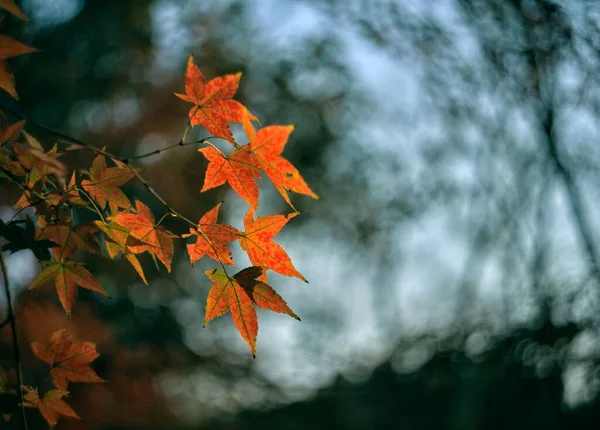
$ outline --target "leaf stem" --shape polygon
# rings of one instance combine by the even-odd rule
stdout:
[[[89,194],[84,190],[83,189],[78,187],[79,186],[74,186],[73,188],[74,190],[82,193],[91,203],[94,207],[96,212],[99,216],[104,224],[106,224],[106,220],[103,216],[101,211],[96,204]]]

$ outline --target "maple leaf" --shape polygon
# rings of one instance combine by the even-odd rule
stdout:
[[[252,264],[256,266],[263,266],[284,275],[297,277],[307,282],[305,278],[296,270],[290,258],[283,248],[272,240],[275,235],[285,226],[289,220],[297,215],[297,212],[286,215],[273,215],[261,217],[255,220],[253,211],[249,209],[244,218],[244,223],[245,231],[239,239],[241,247],[248,255]]]
[[[231,226],[223,224],[217,224],[218,212],[222,204],[222,201],[213,208],[204,214],[199,221],[197,230],[190,228],[190,233],[182,236],[187,237],[196,236],[196,242],[192,244],[186,244],[192,265],[198,260],[207,255],[214,260],[226,264],[233,265],[232,254],[226,243],[236,240],[240,234],[238,230]]]
[[[238,282],[246,291],[255,305],[263,309],[286,314],[300,321],[300,318],[289,307],[282,297],[269,285],[264,281],[265,277],[265,268],[258,266],[253,266],[242,270],[234,276],[234,280]]]
[[[236,150],[226,157],[221,153],[212,147],[198,149],[209,161],[207,168],[203,187],[201,192],[220,186],[228,182],[234,191],[254,209],[258,206],[259,190],[254,178],[260,177],[259,168],[254,157],[247,150],[241,149]]]
[[[94,224],[81,224],[75,227],[68,221],[63,223],[47,224],[44,228],[38,229],[36,236],[36,240],[52,240],[57,246],[52,251],[57,261],[61,262],[74,254],[77,249],[80,249],[90,253],[101,254],[99,243],[93,234],[98,230]]]
[[[289,307],[283,299],[274,291],[272,287],[258,279],[264,275],[264,271],[262,267],[253,266],[242,270],[231,278],[221,269],[208,270],[204,272],[214,283],[208,293],[204,322],[205,326],[212,320],[230,311],[235,325],[255,357],[256,353],[256,339],[258,332],[258,323],[256,311],[254,306],[280,313],[285,313],[296,319],[301,320]]]
[[[29,20],[29,19],[13,0],[0,0],[0,8],[2,8],[6,10],[16,16],[24,20],[30,21]]]
[[[62,390],[48,390],[41,399],[37,390],[31,387],[24,386],[26,392],[24,396],[24,406],[38,409],[43,417],[48,423],[52,427],[56,425],[61,415],[79,419],[80,418],[68,404],[62,399],[68,396],[69,392]]]
[[[8,149],[4,148],[0,148],[0,172],[6,170],[11,174],[15,176],[25,176],[26,172],[20,162],[11,159],[11,154]],[[3,175],[6,176],[6,173]]]
[[[256,354],[256,340],[258,332],[258,326],[257,315],[251,299],[247,292],[238,282],[231,278],[221,269],[206,270],[205,273],[214,283],[209,291],[207,299],[204,324],[205,326],[212,320],[230,311],[235,325],[238,330],[248,345],[254,357]]]
[[[89,364],[99,356],[94,343],[90,342],[74,342],[71,334],[64,328],[53,333],[50,340],[50,344],[43,346],[37,341],[31,342],[31,347],[34,353],[37,357],[51,366],[50,372],[51,378],[55,386],[60,390],[66,390],[69,382],[107,382],[99,377]]]
[[[128,245],[128,249],[135,253],[140,253],[146,251],[156,256],[165,266],[170,273],[171,269],[171,262],[174,250],[172,239],[178,236],[155,224],[155,219],[150,209],[137,199],[136,204],[136,209],[137,213],[121,212],[114,216],[109,217],[108,219],[127,229],[132,237],[144,243],[141,245]]]
[[[183,100],[194,104],[189,113],[191,126],[202,125],[208,132],[217,137],[223,137],[232,140],[233,138],[227,122],[241,122],[247,110],[241,103],[232,99],[238,88],[242,73],[231,74],[215,78],[207,82],[200,70],[193,62],[193,55],[188,58],[185,85],[186,94],[174,94]],[[256,119],[251,113],[250,118]]]
[[[135,240],[133,242],[129,236],[129,231],[115,223],[107,224],[101,221],[95,221],[95,223],[104,234],[106,247],[110,258],[113,259],[121,252],[133,267],[147,286],[148,284],[141,265],[137,258],[129,249],[127,245],[133,243],[139,245],[143,245],[143,242]]]
[[[116,213],[119,208],[129,208],[131,204],[128,198],[118,187],[124,184],[134,177],[135,173],[128,168],[124,167],[106,167],[106,158],[102,155],[98,155],[94,160],[91,168],[89,172],[89,180],[82,180],[82,186],[87,193],[97,202],[101,209],[105,209],[107,202],[111,212]]]
[[[48,175],[53,174],[65,189],[67,168],[58,158],[62,154],[58,153],[56,145],[46,153],[37,140],[25,132],[23,132],[30,146],[22,145],[14,147],[14,151],[17,155],[17,158],[24,168],[28,170],[27,177],[27,184],[30,189],[41,180],[44,183],[53,183],[48,179]]]
[[[108,295],[91,273],[80,263],[71,261],[67,262],[51,262],[33,281],[28,289],[33,289],[45,286],[54,283],[58,294],[59,299],[69,318],[71,314],[71,309],[76,299],[77,291],[77,286],[101,293],[106,296]]]
[[[309,196],[315,199],[319,198],[309,187],[293,164],[281,156],[290,134],[294,129],[294,125],[284,126],[271,126],[265,127],[256,132],[248,116],[245,116],[243,123],[244,129],[250,141],[249,145],[244,146],[247,151],[251,151],[258,161],[261,169],[265,172],[285,201],[294,209],[287,191],[291,191]]]
[[[25,120],[22,120],[5,127],[0,130],[0,144],[2,144],[16,140],[20,134],[25,124]]]
[[[15,86],[15,79],[7,62],[6,59],[25,54],[37,51],[37,49],[28,46],[16,40],[4,35],[0,35],[0,87],[10,94],[14,99],[19,100]],[[6,0],[2,0],[1,6],[12,12],[17,12],[18,6],[15,10],[11,5],[11,2],[6,2]]]

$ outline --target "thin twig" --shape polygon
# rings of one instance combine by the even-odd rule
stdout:
[[[96,153],[101,154],[115,161],[124,164],[147,190],[152,195],[159,201],[172,216],[180,219],[199,232],[215,252],[218,257],[216,249],[205,233],[201,231],[195,223],[174,209],[154,189],[129,162],[130,160],[143,158],[151,155],[155,155],[178,146],[185,146],[189,144],[200,143],[207,143],[214,147],[209,139],[220,137],[211,136],[194,142],[183,142],[191,125],[189,120],[182,137],[179,142],[162,149],[156,150],[149,153],[127,158],[123,158],[110,153],[78,139],[73,138],[60,132],[35,122],[38,127],[56,136],[64,142],[76,144],[81,146]],[[230,278],[224,264],[219,257],[219,262],[227,277]],[[14,115],[24,118],[23,116],[10,109],[4,109]],[[233,144],[238,147],[237,143],[226,138],[221,138]]]
[[[16,321],[12,301],[6,263],[4,257],[2,250],[0,248],[0,267],[2,271],[4,283],[4,287],[7,300],[8,314],[8,318],[10,321],[13,346],[14,346],[14,359],[15,363],[19,398],[22,415],[23,426],[25,430],[28,430],[27,421],[24,406],[23,388],[22,371]]]

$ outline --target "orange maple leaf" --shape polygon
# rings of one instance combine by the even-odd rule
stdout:
[[[0,129],[0,144],[13,141],[17,139],[21,132],[25,124],[25,119],[9,125],[7,123],[5,127],[3,123]],[[1,119],[5,120],[4,114]],[[4,122],[0,120],[0,123]]]
[[[6,10],[16,16],[24,20],[29,21],[29,19],[19,7],[14,2],[14,0],[0,0],[0,8],[2,8]]]
[[[100,246],[93,234],[98,230],[94,224],[81,224],[75,227],[69,222],[64,223],[48,224],[44,227],[37,230],[36,240],[51,240],[59,246],[54,248],[53,247],[52,251],[57,261],[61,262],[74,254],[77,249],[80,249],[90,253],[101,254]]]
[[[33,289],[45,286],[54,283],[58,294],[59,299],[69,318],[71,314],[71,309],[76,299],[77,291],[77,286],[101,293],[106,296],[108,295],[91,273],[80,263],[72,261],[66,262],[51,262],[33,281],[28,289]]]
[[[230,311],[236,327],[248,345],[252,354],[256,356],[256,340],[258,332],[258,323],[256,311],[254,306],[280,313],[285,313],[296,319],[301,320],[289,307],[283,299],[266,283],[256,279],[265,275],[262,267],[253,266],[242,270],[231,278],[221,269],[206,270],[205,274],[214,282],[208,294],[204,322],[205,327],[212,320]]]
[[[246,291],[255,305],[260,308],[279,313],[284,313],[300,321],[300,318],[289,307],[283,298],[269,285],[265,281],[265,268],[258,266],[253,266],[242,270],[234,276],[234,280],[238,282]]]
[[[82,180],[82,186],[87,193],[97,202],[101,209],[105,209],[107,202],[111,212],[116,213],[119,208],[129,208],[131,204],[128,198],[119,187],[127,182],[135,176],[134,172],[127,168],[123,167],[106,167],[106,158],[102,155],[98,155],[94,160],[91,168],[89,172],[89,180]]]
[[[67,391],[59,390],[49,390],[40,399],[37,389],[27,386],[23,386],[26,392],[24,396],[24,402],[23,404],[25,407],[38,408],[41,414],[50,426],[55,426],[58,422],[60,415],[76,418],[80,418],[68,404],[64,402],[63,397],[67,397],[69,393]]]
[[[204,214],[199,221],[197,230],[190,228],[190,233],[182,235],[184,238],[196,236],[196,242],[192,244],[186,244],[192,265],[205,255],[224,264],[234,265],[232,255],[227,243],[236,240],[240,234],[238,230],[231,226],[223,224],[217,224],[218,212],[222,204],[222,201],[213,208]]]
[[[6,59],[25,54],[37,51],[37,49],[28,46],[16,40],[4,35],[0,35],[0,87],[10,94],[14,99],[19,100],[18,95],[16,91],[14,75],[12,73],[10,67],[6,61]]]
[[[128,245],[134,243],[141,245],[145,244],[141,241],[133,242],[129,236],[129,231],[115,223],[106,224],[102,221],[93,221],[104,234],[106,247],[110,258],[114,260],[117,255],[122,252],[124,257],[126,258],[139,275],[145,284],[148,285],[142,266],[136,256],[129,250]]]
[[[69,382],[104,382],[88,364],[97,358],[99,354],[96,350],[96,345],[91,342],[74,342],[71,334],[64,328],[53,333],[49,345],[43,346],[37,341],[31,342],[31,347],[34,353],[37,357],[51,366],[50,372],[53,383],[60,390],[66,390]]]
[[[56,145],[47,152],[45,152],[37,140],[25,132],[23,132],[27,139],[30,146],[24,145],[14,146],[14,151],[23,167],[28,170],[27,177],[27,184],[30,189],[41,180],[44,183],[53,183],[48,179],[48,175],[52,174],[56,177],[64,189],[66,182],[67,167],[57,158],[62,154],[57,152],[57,147]]]
[[[238,88],[242,73],[231,74],[215,78],[207,82],[200,70],[193,62],[193,55],[188,58],[185,85],[186,94],[174,94],[183,100],[194,104],[189,113],[191,126],[202,125],[208,132],[217,137],[223,137],[231,140],[233,137],[228,125],[229,122],[241,122],[247,110],[240,102],[232,99]],[[251,118],[256,119],[254,116],[250,115]]]
[[[205,176],[204,184],[201,192],[220,186],[228,182],[234,191],[254,209],[258,206],[259,190],[254,178],[260,177],[260,172],[256,160],[249,151],[243,149],[239,149],[233,152],[227,157],[212,147],[198,149],[209,161]]]
[[[272,215],[258,218],[255,221],[253,212],[251,208],[246,214],[244,218],[245,231],[239,239],[242,248],[248,255],[252,264],[256,266],[263,266],[284,275],[297,277],[307,282],[305,278],[296,270],[290,258],[283,248],[272,240],[272,239],[285,225],[289,220],[297,215],[297,212],[286,215]]]
[[[258,332],[258,324],[257,315],[251,299],[247,292],[238,282],[231,278],[221,269],[205,270],[205,274],[214,282],[208,294],[206,306],[204,325],[206,326],[213,319],[231,311],[233,321],[241,335],[248,345],[254,357],[256,354],[256,340]]]
[[[248,116],[245,116],[243,123],[244,129],[250,141],[249,145],[244,146],[245,149],[252,152],[260,164],[260,168],[264,171],[287,203],[293,208],[287,190],[310,196],[315,199],[319,198],[309,187],[293,164],[281,156],[290,134],[294,129],[294,125],[282,126],[271,126],[265,127],[256,132]]]
[[[138,200],[135,201],[137,213],[121,212],[114,216],[109,217],[108,219],[127,229],[132,237],[143,243],[142,246],[138,243],[131,245],[128,244],[128,249],[135,253],[140,253],[146,251],[156,256],[165,266],[170,273],[171,269],[171,261],[174,253],[173,238],[179,237],[160,226],[156,225],[154,216],[148,207]]]

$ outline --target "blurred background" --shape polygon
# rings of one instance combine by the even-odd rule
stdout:
[[[49,148],[57,138],[35,124],[47,126],[125,157],[161,148],[180,140],[190,107],[172,94],[183,91],[186,59],[190,55],[208,78],[241,70],[244,74],[237,97],[265,124],[296,124],[285,153],[322,200],[298,196],[291,198],[301,213],[276,237],[310,284],[272,274],[271,283],[303,321],[259,310],[258,356],[255,361],[227,315],[202,328],[209,281],[202,272],[215,264],[202,260],[192,269],[183,242],[179,241],[171,275],[142,256],[150,287],[144,286],[127,263],[84,257],[112,299],[82,290],[69,323],[52,290],[23,291],[40,268],[29,250],[7,258],[15,292],[27,383],[35,385],[46,369],[29,352],[29,341],[44,341],[58,328],[68,326],[79,339],[95,342],[101,355],[93,366],[110,384],[72,384],[69,402],[83,420],[62,419],[58,429],[359,429],[382,428],[431,429],[521,429],[597,428],[600,420],[600,103],[600,4],[594,1],[506,0],[149,0],[125,1],[67,0],[24,0],[19,3],[33,21],[27,24],[5,15],[3,30],[42,51],[11,60],[21,103],[0,95],[0,104],[28,118],[27,130]],[[247,205],[226,186],[200,195],[206,162],[192,145],[143,159],[144,176],[172,206],[193,220],[224,198],[222,220],[240,228]],[[262,181],[260,215],[290,211],[268,181]],[[145,201],[159,218],[164,209],[137,183],[126,185],[128,195]],[[0,187],[0,217],[9,219],[17,196]],[[11,360],[9,329],[0,331],[0,358]],[[179,235],[188,229],[170,218],[164,224]],[[242,268],[248,259],[234,245],[234,258]],[[205,137],[200,127],[187,137]],[[242,130],[234,126],[234,135],[244,142]]]

